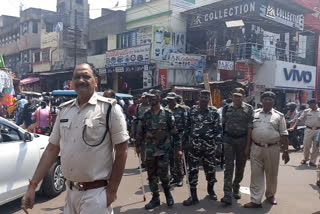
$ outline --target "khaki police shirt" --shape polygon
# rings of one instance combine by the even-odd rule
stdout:
[[[261,109],[257,109],[254,113],[253,125],[252,136],[252,140],[257,143],[262,144],[271,144],[275,143],[280,142],[280,137],[286,135],[288,135],[285,119],[283,114],[273,109],[266,113]]]
[[[58,115],[53,130],[49,139],[50,143],[60,146],[62,172],[67,180],[81,182],[89,182],[97,180],[102,180],[109,179],[111,172],[114,159],[114,155],[113,148],[115,144],[123,143],[129,139],[125,118],[120,106],[116,104],[116,100],[105,98],[94,93],[86,105],[80,107],[76,99],[61,105],[62,109]],[[94,147],[86,145],[83,139],[84,138],[88,144],[92,145],[97,144],[101,141],[106,130],[106,115],[109,105],[113,105],[109,117],[109,131],[104,141],[101,145]],[[83,132],[85,125],[87,129]]]
[[[314,111],[310,108],[305,110],[304,111],[302,114],[299,118],[300,121],[305,122],[305,125],[309,127],[314,128],[320,127],[320,110],[318,107],[316,111]]]

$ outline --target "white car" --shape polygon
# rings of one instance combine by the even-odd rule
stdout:
[[[0,118],[0,193],[0,205],[4,204],[23,196],[26,191],[29,184],[29,179],[31,179],[34,173],[42,155],[48,143],[48,136],[30,133],[11,122],[1,117]],[[40,191],[48,196],[53,197],[61,193],[65,187],[65,181],[61,169],[60,158],[59,156],[40,185],[38,185],[37,191]]]

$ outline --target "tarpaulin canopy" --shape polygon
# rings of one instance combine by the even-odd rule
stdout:
[[[30,84],[38,81],[41,79],[38,77],[29,77],[27,78],[26,78],[20,81],[20,84],[23,85]]]

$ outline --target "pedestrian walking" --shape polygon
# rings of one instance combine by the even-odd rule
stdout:
[[[74,99],[60,105],[61,110],[58,115],[47,147],[43,154],[34,176],[31,180],[27,191],[22,200],[22,207],[25,211],[34,206],[35,190],[38,184],[43,178],[60,153],[62,171],[66,181],[67,190],[66,203],[64,209],[64,214],[72,214],[76,213],[81,214],[93,213],[98,214],[108,214],[113,213],[111,205],[116,199],[117,192],[123,173],[127,156],[127,143],[129,136],[126,127],[125,119],[120,107],[116,103],[115,99],[110,99],[99,96],[94,92],[97,85],[97,79],[94,71],[89,64],[80,64],[75,69],[73,75],[72,84],[79,97]]]
[[[245,150],[248,138],[250,139],[251,135],[253,118],[253,107],[243,101],[245,93],[244,89],[240,88],[233,89],[232,103],[224,107],[222,111],[222,124],[223,130],[224,152],[225,160],[224,183],[224,196],[220,201],[228,205],[232,204],[232,189],[233,191],[233,195],[236,200],[240,199],[241,197],[239,189],[240,189],[240,184],[243,178],[244,171],[247,159],[245,155]],[[233,182],[232,181],[234,169],[234,162],[236,166],[235,169],[235,174]]]
[[[187,126],[187,118],[188,114],[185,108],[177,104],[176,99],[177,95],[173,92],[169,92],[167,96],[168,104],[167,108],[170,109],[173,115],[175,120],[176,128],[179,134],[179,138],[181,142],[184,134],[184,132]],[[169,161],[170,159],[170,173],[171,177],[170,181],[170,185],[175,185],[179,187],[183,187],[183,165],[182,160],[177,157],[174,152],[175,150],[174,146],[175,142],[172,140],[171,142],[172,148],[170,152]]]
[[[191,196],[187,200],[183,201],[183,206],[189,206],[195,204],[199,202],[197,195],[197,189],[199,168],[200,162],[202,162],[206,177],[207,182],[207,191],[211,200],[218,200],[214,190],[214,185],[216,181],[216,168],[215,153],[217,144],[222,144],[222,129],[220,123],[220,118],[216,108],[208,106],[210,99],[210,92],[206,90],[200,91],[200,100],[199,105],[193,106],[189,112],[186,133],[186,135],[189,135],[191,143],[190,148],[188,155],[189,173],[189,178]]]
[[[275,98],[275,94],[269,91],[262,94],[261,96],[263,108],[255,110],[254,114],[252,134],[251,141],[248,141],[245,152],[248,156],[250,149],[251,173],[250,190],[251,198],[251,202],[244,205],[245,208],[262,208],[261,201],[265,190],[264,177],[266,177],[266,188],[265,195],[269,203],[273,205],[277,204],[275,197],[277,186],[279,163],[281,146],[282,146],[283,152],[282,158],[285,164],[290,160],[288,152],[288,132],[286,126],[285,118],[283,114],[273,109]]]
[[[318,108],[317,103],[315,99],[311,99],[308,103],[309,104],[309,108],[305,110],[293,126],[289,131],[293,131],[297,125],[301,122],[305,122],[306,128],[304,134],[304,138],[303,142],[304,146],[303,153],[303,159],[300,164],[306,164],[309,160],[309,166],[313,167],[317,167],[316,162],[319,152],[319,143],[316,139],[320,129],[320,108]],[[309,154],[312,146],[312,150],[311,155]]]
[[[152,198],[150,202],[144,206],[146,210],[152,209],[160,205],[158,178],[161,180],[166,199],[167,205],[170,207],[174,205],[174,200],[170,191],[168,170],[169,164],[169,152],[171,148],[170,136],[174,139],[175,143],[176,154],[181,160],[182,154],[181,149],[181,145],[178,134],[176,130],[174,118],[171,112],[160,105],[160,100],[161,92],[158,90],[152,90],[150,101],[151,109],[146,112],[142,120],[141,128],[139,131],[139,136],[145,144],[146,156],[146,162],[149,184],[150,189],[152,193]],[[137,147],[137,154],[141,151],[139,147]]]

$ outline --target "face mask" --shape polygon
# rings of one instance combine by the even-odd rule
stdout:
[[[153,106],[157,105],[158,103],[158,101],[154,99],[151,99],[150,101],[150,105]]]

